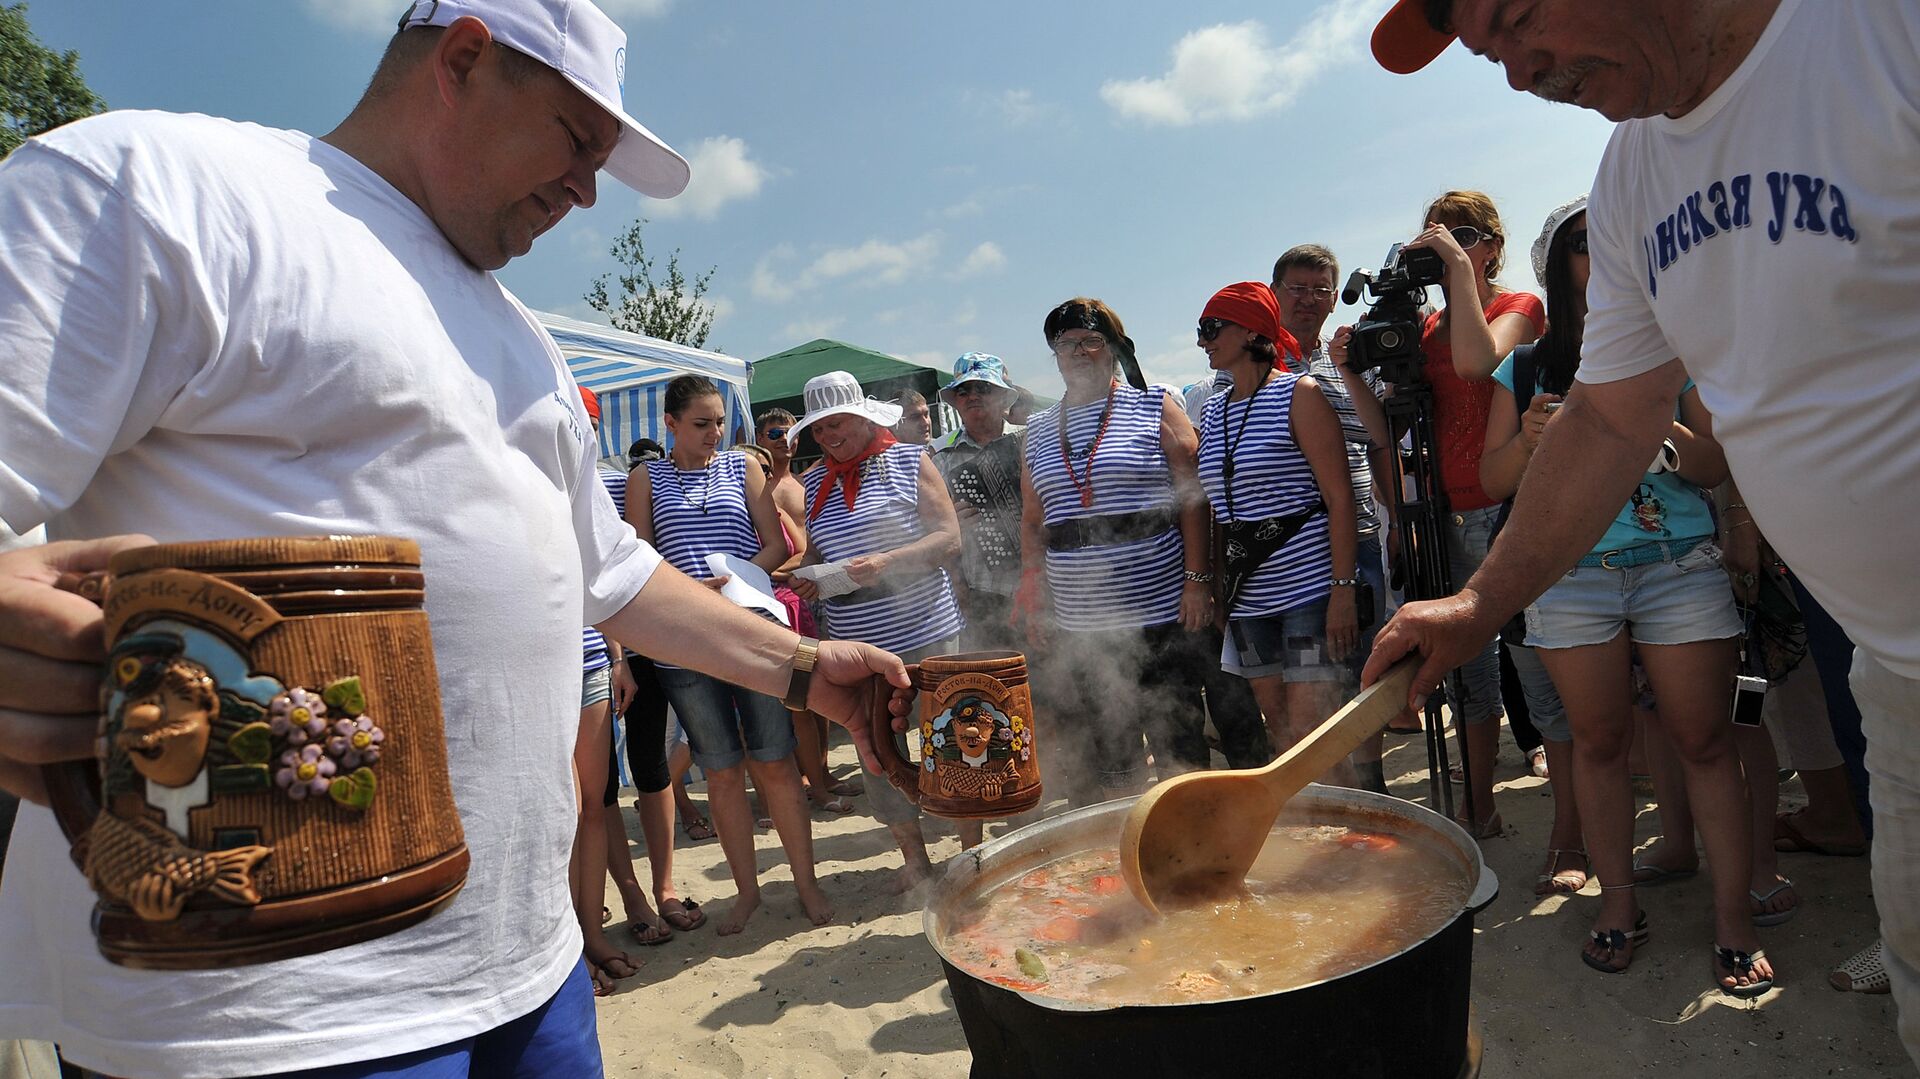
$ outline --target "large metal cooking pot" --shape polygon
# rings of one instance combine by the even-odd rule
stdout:
[[[1213,1002],[1111,1006],[1053,999],[980,980],[954,964],[942,946],[947,923],[980,887],[1074,852],[1115,844],[1132,799],[1105,802],[1016,830],[949,862],[926,908],[923,929],[940,957],[972,1055],[974,1077],[1267,1076],[1289,1075],[1365,1079],[1455,1079],[1474,1070],[1468,1056],[1472,916],[1494,900],[1499,884],[1473,840],[1459,826],[1420,806],[1372,792],[1311,785],[1291,800],[1281,824],[1334,824],[1411,839],[1447,856],[1470,894],[1457,916],[1409,947],[1348,974],[1290,990]]]

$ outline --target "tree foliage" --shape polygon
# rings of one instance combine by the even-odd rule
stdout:
[[[689,279],[678,264],[679,249],[669,254],[661,281],[655,279],[656,260],[644,248],[642,233],[647,220],[638,219],[610,245],[611,254],[622,270],[598,276],[585,298],[590,306],[606,315],[615,328],[697,348],[704,347],[716,312],[713,305],[702,300],[716,271],[713,267]]]
[[[107,104],[88,87],[79,70],[79,56],[74,50],[59,54],[42,46],[33,35],[27,19],[27,4],[0,7],[0,158],[5,156],[30,137],[77,119],[103,111]]]

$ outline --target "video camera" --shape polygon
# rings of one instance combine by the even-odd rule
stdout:
[[[1420,306],[1425,302],[1425,289],[1444,280],[1446,266],[1437,252],[1429,248],[1409,249],[1403,244],[1393,244],[1378,271],[1354,270],[1341,293],[1343,303],[1358,304],[1363,290],[1374,304],[1353,327],[1348,346],[1348,367],[1358,373],[1378,368],[1382,379],[1399,385],[1420,380],[1421,355],[1419,345],[1421,334]]]

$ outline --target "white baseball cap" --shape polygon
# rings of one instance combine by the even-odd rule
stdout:
[[[691,171],[685,159],[626,112],[622,104],[627,53],[625,32],[589,0],[414,0],[399,20],[400,31],[422,26],[444,27],[467,15],[483,21],[495,40],[552,68],[595,103],[612,115],[624,129],[604,169],[609,175],[632,189],[654,198],[668,199],[685,190]]]

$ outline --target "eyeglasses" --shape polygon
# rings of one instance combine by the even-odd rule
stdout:
[[[788,435],[789,428],[785,427],[770,427],[765,430],[765,437],[772,439],[783,439]]]
[[[1199,320],[1197,328],[1197,334],[1200,340],[1210,342],[1215,340],[1227,326],[1233,324],[1228,320],[1218,318],[1206,317]]]
[[[1078,338],[1056,337],[1051,343],[1051,347],[1055,354],[1064,357],[1069,357],[1077,353],[1092,356],[1097,356],[1107,349],[1107,342],[1105,336],[1095,333]]]
[[[1318,301],[1331,301],[1335,295],[1335,290],[1331,288],[1301,285],[1285,285],[1281,288],[1297,301],[1313,300]]]
[[[1472,226],[1457,226],[1448,230],[1455,241],[1464,251],[1476,246],[1483,240],[1495,239],[1494,234],[1484,232]]]
[[[1588,239],[1588,233],[1586,229],[1581,229],[1570,233],[1568,239],[1568,248],[1571,254],[1585,255],[1589,254]]]

